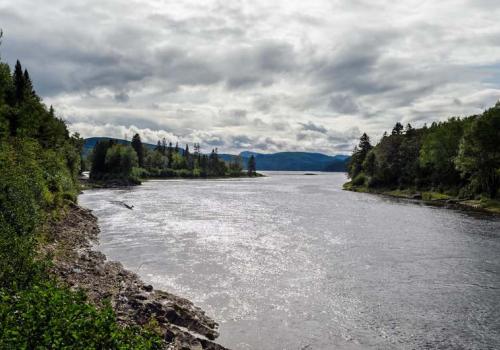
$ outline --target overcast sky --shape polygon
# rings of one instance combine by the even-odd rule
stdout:
[[[145,141],[154,142],[161,137],[180,142],[201,142],[204,151],[216,147],[225,152],[248,150],[267,152],[294,150],[317,151],[329,154],[349,153],[360,134],[366,131],[375,141],[398,120],[418,126],[455,115],[477,114],[500,99],[500,8],[498,0],[430,0],[378,1],[374,0],[244,1],[82,0],[78,1],[0,0],[0,26],[4,31],[4,39],[0,51],[2,59],[13,65],[18,57],[33,77],[37,92],[70,124],[70,128],[86,137],[95,136],[130,137],[138,130]]]

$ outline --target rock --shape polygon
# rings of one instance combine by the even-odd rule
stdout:
[[[418,200],[421,200],[422,198],[422,194],[418,193],[412,195],[411,194],[410,199]]]
[[[155,319],[164,336],[166,349],[213,350],[228,350],[212,341],[218,337],[218,324],[206,315],[204,311],[197,307],[190,301],[167,292],[153,289],[153,286],[144,284],[135,273],[124,269],[121,263],[107,261],[104,254],[92,250],[92,242],[96,242],[99,231],[97,220],[90,212],[75,205],[71,205],[66,216],[63,220],[53,223],[51,228],[52,242],[43,248],[47,254],[54,251],[63,252],[54,259],[54,266],[51,271],[58,278],[73,288],[82,288],[86,293],[90,302],[100,307],[105,299],[109,299],[120,324],[125,325],[144,325]]]
[[[150,296],[144,293],[137,293],[132,296],[132,298],[139,300],[147,300],[149,297]]]

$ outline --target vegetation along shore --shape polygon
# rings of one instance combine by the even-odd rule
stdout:
[[[363,134],[358,145],[354,150],[348,168],[348,174],[351,180],[343,186],[345,190],[375,193],[405,198],[423,200],[430,202],[483,210],[500,215],[500,101],[495,106],[478,115],[462,118],[453,117],[444,122],[434,123],[429,127],[413,128],[409,123],[405,128],[401,123],[397,123],[390,134],[385,133],[377,145],[373,147],[367,134]]]
[[[35,91],[29,74],[18,61],[12,73],[6,62],[0,64],[0,349],[26,349],[43,348],[66,349],[225,349],[211,341],[217,337],[217,324],[189,301],[147,286],[133,273],[124,269],[119,263],[107,262],[103,254],[91,250],[91,242],[97,239],[99,230],[94,215],[76,205],[80,187],[78,179],[81,171],[81,150],[83,141],[78,134],[70,135],[64,121],[56,116],[54,109],[45,105]],[[126,177],[133,173],[138,158],[134,150],[111,146],[104,157],[104,166],[115,164],[121,169],[127,169]]]
[[[174,148],[172,143],[165,140],[159,141],[156,147],[152,150],[144,146],[139,134],[135,134],[130,145],[119,143],[111,139],[98,141],[87,159],[83,159],[84,167],[86,163],[90,168],[90,183],[108,187],[134,185],[140,184],[142,179],[195,178],[249,177],[262,176],[256,172],[256,161],[253,155],[249,157],[244,171],[241,157],[235,155],[228,163],[221,159],[218,154],[217,149],[213,149],[209,155],[201,153],[201,148],[198,143],[194,143],[194,150],[191,154],[188,144],[184,149],[180,149],[177,143]]]

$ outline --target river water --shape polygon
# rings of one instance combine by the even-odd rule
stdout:
[[[341,191],[341,185],[346,179],[344,174],[320,174],[308,177],[300,173],[267,173],[267,177],[254,179],[150,181],[129,190],[88,190],[78,198],[82,205],[93,210],[99,221],[101,232],[99,248],[111,260],[118,260],[156,287],[189,298],[220,323],[219,343],[232,348],[261,350],[290,349],[500,349],[500,218],[447,209],[373,195]],[[132,210],[125,208],[119,201],[134,206]]]

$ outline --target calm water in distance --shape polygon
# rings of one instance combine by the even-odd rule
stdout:
[[[95,211],[102,231],[98,248],[112,260],[118,260],[156,287],[189,298],[220,323],[220,343],[234,349],[274,350],[285,349],[500,349],[500,218],[474,214],[372,195],[341,191],[341,184],[346,181],[345,174],[324,174],[305,176],[300,173],[275,173],[256,179],[150,181],[129,190],[88,190],[78,198],[82,205]],[[135,207],[131,211],[116,202],[122,201]]]

